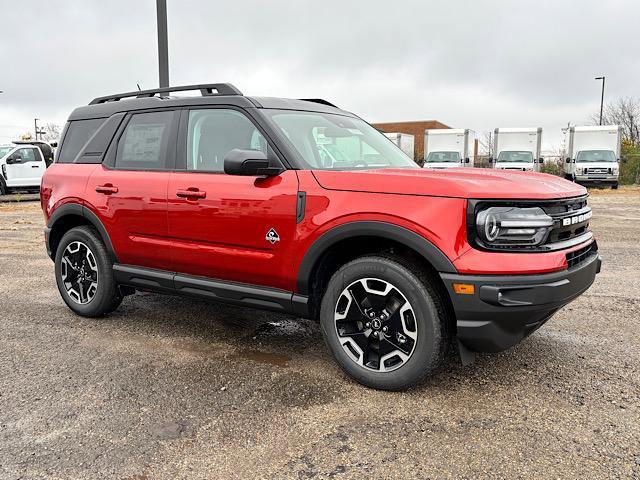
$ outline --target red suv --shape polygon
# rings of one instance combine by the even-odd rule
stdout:
[[[320,99],[295,100],[244,96],[230,84],[212,84],[125,93],[99,98],[71,113],[56,160],[44,176],[41,189],[47,251],[55,263],[56,283],[65,302],[78,315],[94,317],[116,310],[124,296],[138,289],[180,294],[318,319],[327,345],[339,365],[356,380],[371,387],[393,390],[413,386],[435,368],[455,342],[465,363],[473,359],[475,351],[502,351],[519,342],[591,285],[602,264],[588,223],[591,216],[584,187],[550,175],[480,169],[423,170],[377,130],[358,117]],[[177,97],[168,93],[190,90],[200,91],[201,96]]]

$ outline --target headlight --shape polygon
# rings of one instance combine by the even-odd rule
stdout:
[[[493,246],[535,246],[543,243],[554,224],[554,220],[538,207],[523,208],[517,207],[489,207],[479,212],[476,217],[476,226],[479,237],[484,242]]]
[[[619,169],[617,168],[613,168],[612,170],[612,174],[614,175],[618,175],[619,173]]]

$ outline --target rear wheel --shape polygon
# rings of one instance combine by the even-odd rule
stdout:
[[[114,280],[111,259],[100,237],[94,228],[87,226],[81,226],[69,230],[62,238],[56,252],[55,263],[55,272],[57,285],[61,295],[66,304],[77,314],[88,317],[100,316],[115,310],[122,300],[122,296]]]
[[[320,316],[322,332],[330,351],[341,368],[357,381],[369,387],[387,390],[399,390],[411,387],[418,383],[437,366],[444,357],[448,341],[447,318],[440,295],[429,277],[407,265],[400,259],[378,256],[371,256],[357,259],[341,267],[331,279],[322,301]]]

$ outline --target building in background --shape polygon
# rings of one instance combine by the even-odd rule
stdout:
[[[436,120],[428,120],[424,121],[411,121],[401,122],[377,123],[371,124],[380,131],[387,133],[403,133],[413,135],[415,140],[414,151],[414,160],[421,164],[424,158],[424,136],[425,130],[432,129],[445,129],[450,127]]]

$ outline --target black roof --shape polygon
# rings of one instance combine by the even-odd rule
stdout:
[[[71,114],[68,120],[75,120],[108,117],[116,113],[164,107],[173,107],[207,105],[228,105],[246,108],[260,108],[311,111],[339,114],[353,116],[353,114],[340,109],[323,99],[292,99],[268,97],[246,97],[237,88],[230,84],[202,84],[122,93],[97,98],[91,101],[89,105],[76,108]],[[188,96],[184,97],[163,95],[175,92],[190,91],[200,91],[201,96]]]

